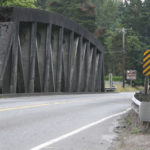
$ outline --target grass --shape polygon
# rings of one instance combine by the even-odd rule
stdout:
[[[140,91],[144,91],[144,86],[137,86],[136,89]]]
[[[128,118],[126,119],[125,120],[128,126],[129,125],[131,124],[131,119]]]
[[[121,82],[117,83],[118,82],[115,83],[114,81],[114,85],[116,88],[115,92],[130,92],[143,91],[144,89],[144,87],[142,86],[137,86],[133,87],[129,85],[126,85],[125,88],[122,87]],[[108,88],[110,87],[109,83],[107,80],[105,83],[105,87]]]
[[[138,128],[134,128],[131,132],[131,134],[139,134],[140,132],[140,130]]]
[[[112,76],[112,80],[115,81],[122,81],[122,79],[123,81],[122,76]],[[109,76],[105,76],[105,80],[109,81],[107,80],[109,80]]]
[[[125,88],[124,88],[120,85],[116,85],[115,88],[116,86],[116,91],[114,92],[136,92],[138,89],[134,87],[129,86],[125,86]]]

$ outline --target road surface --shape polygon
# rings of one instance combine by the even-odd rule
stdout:
[[[110,145],[112,138],[115,136],[113,132],[113,127],[116,121],[117,117],[124,111],[130,107],[130,100],[133,93],[116,93],[112,94],[94,94],[74,95],[40,96],[28,97],[8,98],[4,98],[0,99],[0,150],[63,150],[106,150]]]

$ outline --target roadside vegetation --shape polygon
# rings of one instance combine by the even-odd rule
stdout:
[[[140,120],[138,115],[132,110],[126,114],[122,116],[123,117],[118,120],[118,125],[115,130],[116,133],[119,133],[117,138],[115,139],[111,148],[109,149],[112,150],[149,150],[150,128],[150,124],[145,122],[143,124]]]
[[[35,4],[36,0],[0,0],[0,6],[16,6],[25,7],[36,8]]]
[[[137,86],[133,87],[129,85],[126,85],[124,89],[121,85],[116,85],[115,88],[116,86],[116,91],[114,92],[136,92],[144,89],[145,88],[141,86]]]
[[[143,91],[144,89],[144,87],[142,86],[133,86],[135,87],[128,85],[126,85],[124,89],[122,86],[122,84],[115,84],[114,82],[114,87],[116,88],[115,92],[132,92]],[[105,84],[106,89],[107,88],[111,87],[110,86],[108,82],[106,83]]]
[[[132,87],[130,84],[130,81],[127,81],[124,89],[122,86],[122,79],[123,81],[122,76],[112,76],[112,79],[113,85],[116,89],[115,92],[131,92],[144,91],[144,86],[142,86],[142,83],[138,83],[137,81],[133,81],[132,83]],[[109,82],[109,76],[105,76],[105,87],[108,88],[110,87]]]
[[[122,82],[123,79],[122,76],[112,76],[112,80],[114,81],[118,81]],[[109,80],[109,76],[105,76],[105,80],[109,81],[107,80]]]

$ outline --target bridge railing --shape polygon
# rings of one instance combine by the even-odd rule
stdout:
[[[39,10],[33,9],[14,7],[1,7],[0,10],[0,87],[1,93],[24,93],[31,92],[29,93],[38,92],[99,92],[104,91],[104,73],[103,46],[87,31],[76,23],[60,15]]]

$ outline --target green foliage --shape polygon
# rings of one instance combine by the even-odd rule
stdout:
[[[133,82],[133,86],[138,86],[143,85],[144,86],[142,78],[139,78],[138,76],[137,80],[134,80]]]
[[[114,76],[115,75],[120,76],[122,75],[122,60],[121,47],[122,42],[121,35],[120,33],[115,31],[115,32],[111,30],[107,30],[107,32],[106,32],[104,41],[105,47],[106,48],[105,51],[106,52],[105,55],[105,71],[109,73],[112,72]]]
[[[122,79],[123,81],[122,76],[113,76],[112,79],[114,81],[122,81]],[[109,81],[107,80],[109,80],[109,76],[105,76],[105,80]]]
[[[130,118],[126,118],[125,121],[127,125],[131,125],[131,119]]]
[[[0,0],[0,6],[14,6],[27,7],[36,8],[35,5],[34,6],[36,0]]]
[[[90,7],[91,6],[88,2],[81,0],[63,0],[44,0],[44,2],[40,0],[37,1],[37,6],[38,6],[47,10],[50,11],[56,12],[62,15],[66,16],[71,19],[78,23],[85,28],[91,32],[94,33],[96,29],[97,28],[95,19],[94,8]]]
[[[35,4],[36,4],[37,7],[41,9],[45,9],[46,10],[48,3],[48,1],[46,0],[37,0]]]
[[[122,34],[117,30],[112,30],[114,29],[118,29],[124,27],[128,29],[130,29],[126,34],[126,42],[125,40],[126,48],[126,70],[129,69],[133,69],[137,70],[137,80],[133,81],[134,86],[135,85],[143,85],[144,80],[144,76],[142,74],[142,65],[143,53],[146,49],[150,48],[150,8],[150,1],[146,0],[143,2],[140,0],[129,0],[124,3],[118,5],[118,11],[117,13],[118,15],[114,21],[117,24],[111,25],[112,28],[107,29],[104,37],[105,53],[106,51],[105,58],[105,70],[107,75],[110,71],[111,72],[115,75],[121,75],[122,73],[122,52],[121,54],[122,48]]]
[[[133,130],[132,128],[131,134],[139,134],[140,133],[140,129],[138,128],[134,128]]]
[[[96,15],[97,13],[96,21],[98,25],[104,28],[109,28],[113,26],[114,24],[114,20],[116,20],[117,15],[118,3],[116,1],[110,0],[93,0],[93,3],[97,6],[96,9]]]

